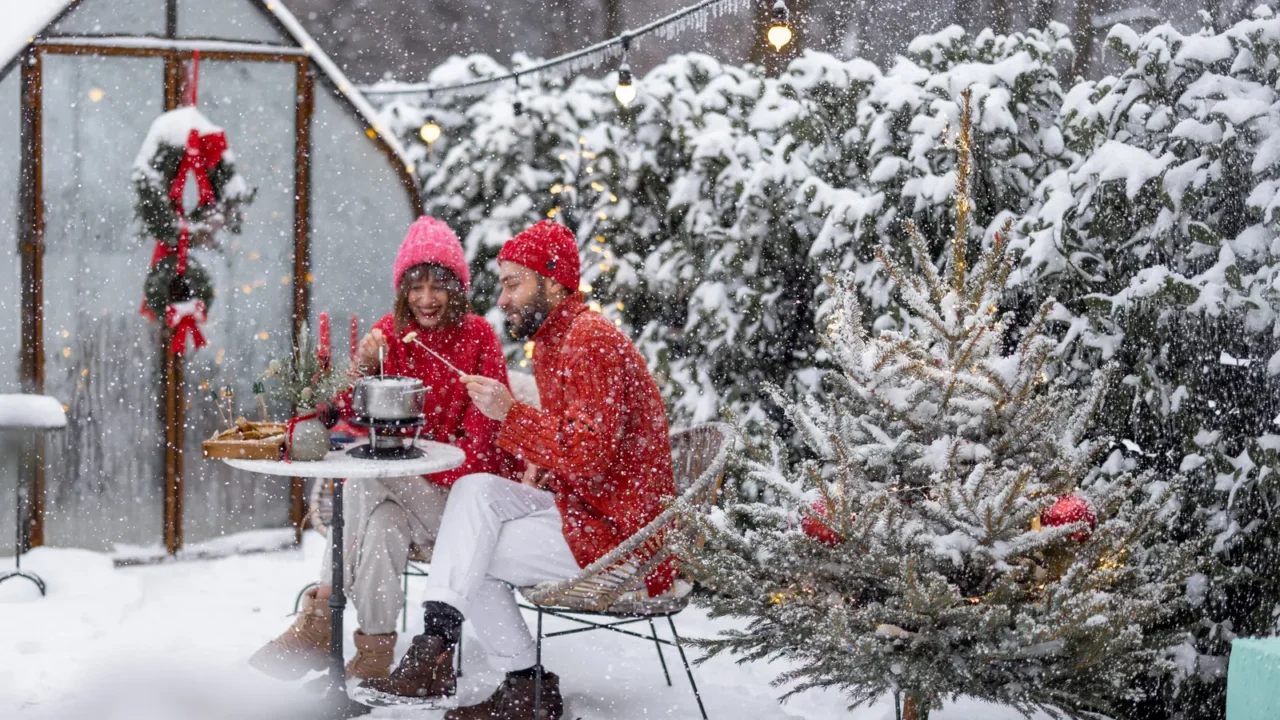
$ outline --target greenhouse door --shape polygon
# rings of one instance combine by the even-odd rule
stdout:
[[[35,43],[32,62],[23,65],[23,169],[25,178],[21,203],[23,302],[22,382],[29,391],[50,393],[67,405],[68,430],[47,436],[30,464],[36,505],[29,543],[103,549],[162,546],[172,554],[184,545],[241,531],[301,525],[301,483],[254,477],[200,457],[200,442],[225,424],[209,397],[210,388],[233,388],[238,415],[257,416],[250,387],[270,357],[287,352],[308,310],[310,135],[313,89],[310,60],[301,49],[237,50],[229,43],[180,43],[62,44],[52,39]],[[168,354],[167,329],[138,315],[152,249],[133,220],[134,189],[129,175],[151,121],[177,104],[194,50],[200,50],[198,108],[225,131],[238,169],[258,191],[240,235],[221,233],[221,251],[192,250],[211,275],[216,294],[204,330],[209,346],[183,359]]]

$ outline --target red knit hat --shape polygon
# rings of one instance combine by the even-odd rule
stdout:
[[[575,237],[566,227],[550,220],[542,220],[523,231],[505,243],[498,256],[497,260],[517,263],[558,282],[572,292],[577,292],[580,281],[580,261]]]
[[[463,249],[456,234],[443,222],[428,216],[424,216],[417,219],[410,227],[402,243],[393,267],[393,291],[398,291],[402,277],[408,269],[422,263],[433,263],[444,267],[452,272],[459,280],[465,294],[470,292],[470,273]]]

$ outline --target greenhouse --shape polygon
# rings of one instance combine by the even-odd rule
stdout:
[[[401,145],[374,122],[372,109],[282,4],[253,0],[34,0],[10,11],[0,38],[0,162],[19,171],[0,176],[0,333],[21,351],[0,354],[0,390],[52,394],[66,406],[68,430],[0,455],[0,496],[12,498],[21,467],[29,467],[26,543],[105,550],[114,546],[162,547],[172,553],[184,545],[244,530],[286,527],[302,518],[302,483],[256,478],[218,463],[199,463],[200,443],[222,425],[207,389],[231,387],[249,412],[252,382],[270,357],[290,346],[292,332],[341,297],[343,313],[356,313],[367,325],[386,301],[385,272],[406,224],[422,210]],[[257,191],[240,235],[223,234],[221,251],[193,250],[208,270],[216,296],[203,329],[209,348],[182,358],[161,351],[163,324],[149,321],[137,312],[152,249],[134,221],[133,162],[154,118],[181,105],[198,54],[199,110],[224,129],[240,173]],[[6,511],[0,518],[0,537],[13,537],[15,515]]]

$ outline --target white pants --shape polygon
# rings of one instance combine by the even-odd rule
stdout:
[[[457,609],[470,621],[495,670],[510,671],[528,668],[536,663],[536,645],[517,605],[512,586],[522,587],[576,575],[580,569],[562,533],[561,518],[552,493],[494,475],[476,474],[460,477],[450,492],[436,542],[423,600],[444,602]]]
[[[356,608],[359,628],[368,635],[393,633],[405,601],[402,579],[411,545],[425,547],[435,540],[450,490],[418,476],[380,479],[360,479],[347,481],[344,488],[344,593]],[[329,585],[333,578],[331,545],[327,542],[320,577],[323,584]]]

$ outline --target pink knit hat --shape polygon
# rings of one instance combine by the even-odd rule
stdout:
[[[428,216],[419,218],[411,225],[396,257],[393,272],[393,291],[398,291],[402,277],[408,269],[422,263],[434,263],[449,269],[461,282],[465,294],[470,292],[470,273],[463,249],[456,234],[443,222]]]

